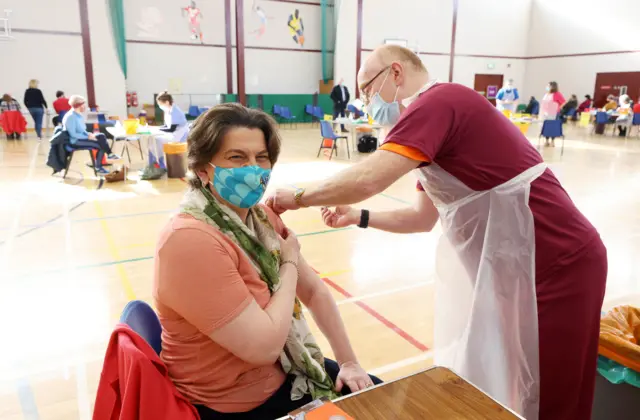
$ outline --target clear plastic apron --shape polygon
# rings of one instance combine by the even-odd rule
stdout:
[[[443,231],[437,250],[436,267],[437,274],[435,306],[435,364],[451,368],[503,404],[530,420],[537,420],[539,408],[539,366],[538,325],[535,280],[535,247],[533,215],[528,205],[531,183],[547,169],[544,163],[536,165],[503,184],[486,191],[475,192],[436,164],[415,169],[422,185],[438,210]]]

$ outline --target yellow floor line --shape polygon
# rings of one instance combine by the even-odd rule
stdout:
[[[108,248],[112,258],[117,261],[121,259],[118,249],[106,221],[103,218],[100,222],[102,229],[104,233]],[[121,284],[128,300],[135,300],[136,298],[133,288],[125,269],[122,264],[118,264],[116,268],[120,278]],[[104,213],[102,208],[98,201],[94,201],[94,205],[97,216],[100,218],[104,217]]]
[[[339,275],[348,273],[352,271],[351,269],[342,269],[344,270],[339,270],[321,273],[318,275],[322,278],[328,278]]]

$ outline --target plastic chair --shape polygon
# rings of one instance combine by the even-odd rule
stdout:
[[[632,118],[632,127],[630,128],[637,127],[638,127],[638,135],[640,135],[640,113],[636,113],[638,114],[634,114]],[[629,129],[629,136],[631,133],[631,129]]]
[[[65,179],[67,175],[73,156],[76,151],[86,150],[89,152],[92,164],[92,167],[94,172],[94,176],[97,176],[96,165],[95,159],[92,151],[97,150],[93,147],[74,147],[70,143],[64,146],[68,154],[65,169],[63,176],[63,179]]]
[[[576,121],[577,117],[577,110],[576,108],[573,108],[569,109],[565,116],[567,120]]]
[[[194,118],[197,118],[201,113],[200,109],[199,107],[195,105],[191,105],[189,108],[188,113],[188,115]]]
[[[314,122],[315,122],[315,117],[313,109],[313,105],[309,104],[307,104],[306,106],[305,104],[304,111],[305,115],[309,115],[311,117],[311,121]]]
[[[334,133],[331,123],[329,121],[321,120],[320,122],[321,134],[322,138],[319,150],[318,151],[317,157],[319,157],[321,150],[325,148],[331,148],[331,153],[328,159],[332,160],[333,153],[335,150],[337,155],[337,140],[341,139],[345,139],[348,158],[350,159],[349,145],[347,136],[339,136]]]
[[[323,120],[324,116],[324,112],[321,107],[317,106],[315,107],[313,107],[313,113],[315,117],[319,120]]]
[[[526,104],[519,104],[516,109],[516,112],[521,113],[522,113],[526,110],[527,106]]]
[[[615,125],[610,122],[610,117],[608,113],[603,111],[598,111],[596,114],[593,128],[592,133],[595,132],[596,126],[601,124],[605,124],[605,130],[603,131],[603,135],[606,131],[606,125],[612,125],[613,126],[613,130],[615,130]]]
[[[294,123],[297,117],[291,114],[291,110],[287,107],[281,107],[281,115],[285,120],[285,122],[288,122],[292,124]]]
[[[105,124],[107,121],[105,115],[102,113],[98,113],[97,116],[99,125],[100,124]]]
[[[120,323],[126,324],[145,340],[154,350],[159,355],[162,349],[161,340],[161,336],[162,328],[158,317],[154,310],[145,302],[139,300],[135,300],[129,302],[124,308],[120,318]]]
[[[544,120],[538,143],[538,150],[540,150],[541,142],[542,137],[554,139],[558,137],[562,137],[561,155],[562,157],[564,150],[564,142],[565,138],[563,134],[562,125],[562,121],[558,119],[553,120]]]

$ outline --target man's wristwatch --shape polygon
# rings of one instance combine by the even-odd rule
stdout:
[[[368,227],[369,219],[369,210],[363,209],[361,211],[361,216],[360,221],[358,225],[358,227],[363,228],[363,229]]]
[[[300,207],[307,207],[302,202],[302,197],[306,190],[303,188],[299,188],[295,190],[294,195],[294,200],[296,204]]]

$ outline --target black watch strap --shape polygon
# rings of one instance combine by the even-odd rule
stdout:
[[[363,228],[363,229],[368,227],[369,221],[369,210],[363,209],[361,211],[361,217],[360,222],[358,225],[358,227]]]

